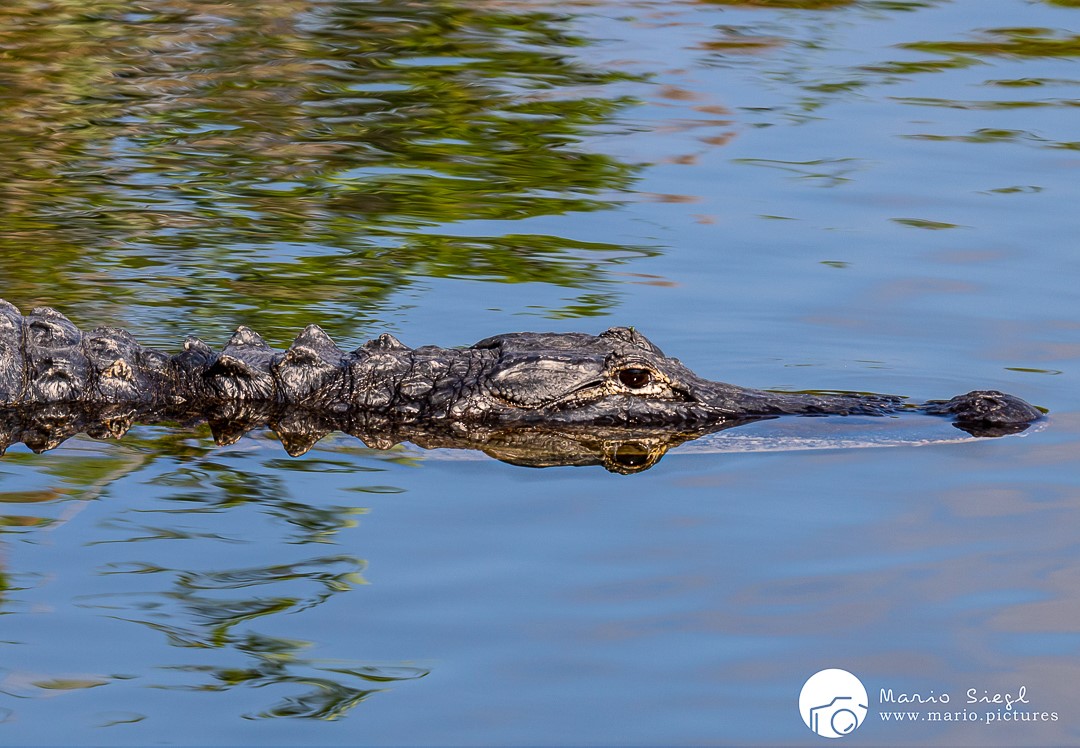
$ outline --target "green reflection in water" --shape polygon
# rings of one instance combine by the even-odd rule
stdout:
[[[789,172],[794,179],[803,180],[816,186],[827,187],[841,186],[851,181],[850,175],[864,166],[860,159],[848,158],[822,159],[803,162],[756,158],[732,159],[732,163],[771,168]]]
[[[341,717],[372,694],[385,689],[390,683],[422,677],[429,672],[423,668],[399,665],[383,666],[313,659],[300,654],[314,643],[265,635],[249,629],[236,629],[262,617],[302,611],[323,603],[332,596],[362,584],[363,561],[347,555],[311,558],[297,563],[215,571],[173,570],[142,563],[117,564],[105,574],[167,575],[171,588],[145,595],[97,595],[83,605],[130,610],[143,617],[114,616],[162,632],[173,647],[222,650],[222,664],[193,664],[158,666],[163,670],[196,677],[195,682],[157,684],[159,688],[206,692],[223,692],[239,686],[256,687],[280,685],[301,687],[301,694],[288,696],[270,708],[246,717],[299,717],[332,720]],[[235,590],[268,587],[289,594],[235,596]],[[243,665],[228,664],[237,654],[248,661]]]
[[[367,512],[366,508],[352,506],[324,505],[289,498],[289,490],[283,479],[285,471],[307,472],[317,470],[303,462],[290,463],[279,459],[271,459],[264,466],[265,474],[237,471],[226,464],[207,459],[195,465],[185,465],[152,479],[154,484],[169,487],[169,502],[182,504],[176,508],[137,510],[136,514],[165,514],[172,522],[198,514],[214,514],[249,505],[256,507],[264,514],[284,522],[296,530],[286,541],[291,543],[332,542],[337,532],[358,526],[357,518]],[[129,542],[162,538],[179,532],[175,527],[161,528],[130,521],[126,525],[140,528],[142,534],[107,542]],[[394,486],[362,485],[346,489],[366,493],[395,493],[404,490]],[[350,472],[360,473],[377,470],[356,465]],[[230,540],[215,534],[214,539]],[[316,465],[326,461],[314,461]]]
[[[711,4],[729,5],[762,8],[779,8],[813,10],[830,9],[853,4],[857,0],[703,0]]]
[[[143,563],[116,565],[107,573],[172,574],[172,589],[157,593],[163,600],[151,603],[144,600],[122,606],[151,613],[146,619],[128,619],[165,633],[175,647],[216,648],[236,643],[239,635],[231,631],[234,627],[261,617],[287,611],[308,609],[321,604],[333,594],[351,589],[364,581],[360,573],[364,566],[363,560],[345,555],[306,559],[297,563],[217,571],[174,570]],[[266,585],[281,586],[290,590],[292,594],[243,598],[199,593],[233,590]],[[186,625],[175,624],[176,619],[186,620]],[[290,582],[304,582],[299,588]],[[100,607],[113,608],[112,603]],[[308,591],[314,585],[314,592]]]
[[[874,10],[891,11],[914,11],[930,7],[941,2],[941,0],[696,0],[704,4],[732,6],[739,6],[749,8],[807,10],[813,11],[843,9],[852,6]]]
[[[347,712],[373,694],[386,689],[387,684],[424,677],[429,672],[422,668],[404,666],[382,667],[365,666],[347,667],[334,666],[297,656],[307,646],[307,642],[257,635],[250,635],[234,644],[237,650],[251,656],[256,661],[253,666],[245,668],[217,668],[202,665],[178,666],[172,669],[181,672],[210,674],[214,678],[212,682],[186,688],[201,691],[224,691],[237,686],[296,685],[309,689],[299,695],[287,697],[265,711],[243,716],[250,719],[274,717],[297,717],[332,720],[345,716]]]
[[[1033,144],[1048,148],[1071,150],[1080,150],[1080,141],[1055,141],[1026,130],[1010,130],[991,128],[980,128],[966,135],[915,134],[901,136],[909,139],[942,142],[985,143],[1024,143]]]
[[[910,227],[931,230],[944,230],[958,228],[962,228],[960,225],[946,222],[934,221],[925,219],[907,218],[893,218],[892,221],[898,224]]]
[[[896,75],[904,75],[940,72],[955,69],[962,69],[986,63],[979,59],[974,57],[956,55],[943,59],[936,59],[912,61],[892,61],[862,66],[860,70],[872,73],[880,73]]]
[[[257,323],[272,336],[310,322],[313,308],[330,332],[349,332],[387,307],[393,294],[421,277],[470,278],[502,282],[544,282],[581,290],[589,299],[562,314],[601,314],[613,301],[604,267],[650,251],[525,232],[509,235],[449,225],[470,221],[505,221],[609,208],[632,181],[636,167],[581,146],[595,134],[606,132],[628,99],[609,90],[627,75],[590,67],[572,56],[586,41],[568,34],[559,18],[549,13],[505,11],[483,4],[283,0],[270,4],[250,0],[210,6],[194,0],[141,3],[137,12],[126,2],[40,4],[29,0],[13,0],[0,9],[4,54],[0,59],[0,190],[5,229],[0,233],[2,295],[24,306],[48,302],[78,313],[91,307],[101,323],[133,318],[129,306],[161,307],[164,325]]]
[[[894,100],[902,103],[920,106],[942,107],[969,110],[1002,110],[1055,107],[1080,107],[1080,102],[1071,99],[1053,100],[996,100],[978,101],[945,99],[930,97],[898,97]]]
[[[71,601],[89,614],[114,619],[122,626],[135,624],[160,634],[170,646],[200,653],[187,663],[174,664],[160,654],[147,663],[159,676],[95,675],[93,679],[50,673],[8,673],[0,691],[35,699],[61,689],[87,688],[136,677],[140,685],[208,694],[244,687],[282,686],[288,694],[246,718],[289,717],[334,720],[374,694],[400,682],[426,676],[428,669],[404,663],[379,664],[338,658],[315,658],[305,653],[319,642],[269,635],[258,630],[260,621],[274,628],[305,625],[298,615],[367,583],[361,575],[367,562],[349,553],[304,553],[305,545],[334,543],[340,531],[355,527],[367,508],[324,503],[315,498],[290,496],[289,471],[333,475],[348,490],[363,493],[398,493],[404,489],[387,484],[373,452],[356,450],[347,457],[330,453],[307,464],[271,457],[253,470],[244,469],[249,457],[215,449],[205,426],[192,433],[180,435],[166,428],[134,428],[123,443],[105,445],[77,438],[67,451],[43,457],[14,451],[3,462],[6,481],[20,481],[28,468],[38,480],[32,488],[0,492],[4,507],[33,507],[41,516],[6,515],[3,530],[20,529],[22,542],[36,542],[33,536],[72,519],[90,501],[100,498],[121,504],[95,525],[101,531],[83,546],[101,548],[108,560],[97,567],[101,583]],[[0,571],[0,614],[36,614],[19,595],[45,581],[41,573]],[[135,558],[124,549],[155,553],[180,541],[191,564],[171,565]],[[267,547],[274,562],[243,565],[214,563],[218,542],[229,542],[233,555],[265,561]],[[124,481],[137,476],[145,491],[132,492]],[[121,722],[143,717],[126,715]]]
[[[69,454],[55,460],[43,460],[37,455],[18,452],[7,453],[3,459],[5,464],[17,469],[31,470],[49,483],[45,487],[0,491],[0,540],[4,533],[23,532],[58,526],[77,514],[80,507],[104,494],[113,483],[148,466],[154,459],[139,448],[139,444],[134,443],[112,450],[103,450],[94,454]],[[20,505],[32,505],[37,513],[33,515],[8,514],[6,510]]]
[[[836,65],[831,56],[836,46],[836,32],[851,28],[858,16],[884,18],[878,11],[914,11],[948,4],[941,0],[907,3],[863,2],[837,4],[832,12],[810,15],[798,13],[763,13],[751,16],[753,23],[717,26],[723,37],[695,45],[704,52],[699,63],[710,66],[739,65],[763,72],[769,80],[797,86],[805,95],[784,104],[744,109],[744,116],[759,118],[759,128],[784,123],[797,125],[824,119],[822,108],[837,101],[867,100],[878,86],[898,85],[925,74],[941,74],[981,66],[1000,75],[1007,65],[1020,65],[1038,60],[1068,59],[1080,56],[1080,36],[1070,31],[1024,26],[972,30],[967,37],[955,40],[903,42],[893,45],[908,54],[932,55],[923,59],[890,60],[852,65]],[[1028,75],[983,81],[986,87],[1009,89],[1009,98],[977,100],[922,96],[894,97],[888,100],[910,105],[986,111],[1059,108],[1075,108],[1079,103],[1068,93],[1051,99],[1038,89],[1076,87],[1077,79]],[[707,2],[750,7],[810,8],[816,4],[782,0],[702,0]],[[1043,148],[1080,150],[1077,141],[1045,139]],[[991,128],[980,128],[968,142],[991,142],[983,137]]]
[[[980,34],[980,39],[960,41],[925,41],[902,44],[900,48],[951,55],[976,55],[983,57],[1047,58],[1080,56],[1080,36],[1057,31],[1052,29],[1019,27],[1012,28],[989,29]]]

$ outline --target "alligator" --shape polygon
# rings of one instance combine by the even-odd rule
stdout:
[[[78,429],[94,436],[118,436],[130,423],[208,419],[222,441],[238,430],[268,425],[278,432],[289,454],[301,454],[334,429],[356,434],[373,446],[385,447],[406,439],[422,445],[542,442],[620,444],[618,433],[667,445],[752,421],[781,416],[880,415],[913,412],[950,417],[954,425],[978,437],[1017,433],[1044,416],[1042,411],[1017,397],[992,390],[975,391],[944,401],[910,403],[900,396],[842,392],[787,392],[753,389],[705,379],[662,351],[633,327],[614,327],[596,336],[582,333],[511,333],[492,336],[466,348],[408,347],[386,333],[348,353],[315,324],[306,327],[286,350],[275,350],[251,329],[241,325],[219,353],[196,337],[188,337],[180,353],[173,355],[142,346],[122,328],[100,327],[85,333],[60,312],[44,306],[25,316],[14,306],[0,299],[0,450],[17,439],[44,450]]]

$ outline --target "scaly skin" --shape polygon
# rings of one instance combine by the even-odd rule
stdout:
[[[621,428],[703,433],[750,420],[785,415],[880,415],[910,410],[950,416],[959,427],[976,434],[995,435],[1020,431],[1043,414],[1021,399],[993,391],[976,391],[942,402],[907,404],[903,398],[883,395],[782,393],[744,388],[699,377],[631,328],[615,327],[597,336],[578,333],[512,333],[488,338],[468,348],[408,347],[386,334],[349,353],[342,350],[316,325],[307,327],[286,351],[273,350],[254,331],[241,326],[220,353],[195,338],[187,338],[182,352],[173,356],[140,346],[126,331],[103,327],[84,334],[70,320],[51,308],[39,308],[24,317],[14,306],[0,300],[0,407],[9,411],[74,404],[85,410],[117,405],[145,415],[178,412],[209,414],[239,403],[312,413],[332,427],[343,420],[391,428],[463,434],[472,428],[541,429]]]

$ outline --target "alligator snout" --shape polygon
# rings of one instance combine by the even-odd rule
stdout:
[[[923,412],[933,415],[951,415],[957,427],[979,436],[998,436],[1021,432],[1044,415],[1043,411],[1018,397],[994,390],[971,391],[944,401],[930,401],[922,407]]]

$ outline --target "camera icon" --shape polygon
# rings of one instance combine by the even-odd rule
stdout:
[[[827,738],[841,738],[854,732],[862,723],[868,711],[868,700],[865,688],[859,679],[849,672],[839,669],[821,670],[806,681],[800,694],[800,711],[807,726],[818,735]]]

